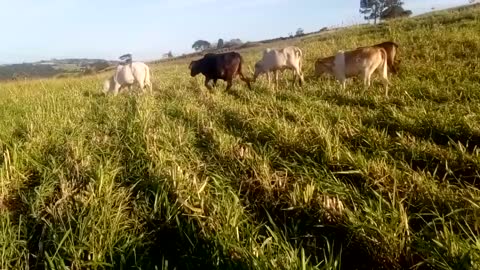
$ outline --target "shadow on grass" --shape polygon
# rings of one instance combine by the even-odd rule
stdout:
[[[28,264],[31,269],[40,269],[44,267],[45,263],[43,260],[43,252],[39,244],[45,241],[45,233],[46,225],[44,220],[38,217],[37,213],[31,213],[31,207],[25,199],[37,196],[35,191],[38,186],[40,186],[42,179],[40,172],[34,169],[31,170],[27,170],[24,174],[28,176],[21,189],[11,193],[11,196],[7,197],[3,204],[3,205],[11,216],[12,224],[21,225],[25,238],[29,255],[28,259]]]
[[[379,114],[375,117],[369,118],[363,121],[365,126],[386,132],[388,136],[385,141],[378,141],[366,134],[362,134],[343,140],[351,150],[360,149],[365,153],[369,155],[374,155],[380,152],[387,152],[396,160],[407,163],[414,170],[420,172],[425,172],[433,176],[437,179],[456,185],[464,183],[468,183],[476,187],[480,187],[480,164],[467,153],[474,151],[480,141],[480,134],[477,134],[465,124],[460,123],[453,129],[441,129],[432,125],[416,126],[409,124],[404,124],[387,112],[384,114]],[[398,142],[398,136],[403,133],[414,136],[423,140],[432,142],[436,144],[426,149],[416,147],[403,144]],[[465,146],[465,154],[460,153],[459,150],[454,150],[451,143],[458,142]]]
[[[127,101],[125,110],[126,116],[121,124],[124,146],[122,156],[124,167],[118,180],[122,184],[133,188],[135,198],[144,198],[145,205],[138,210],[139,217],[145,225],[146,237],[146,244],[136,249],[135,254],[115,254],[116,265],[137,266],[148,269],[159,267],[168,263],[169,268],[186,269],[247,269],[245,262],[239,261],[232,258],[225,252],[219,251],[219,245],[213,240],[205,237],[195,219],[188,218],[188,214],[177,205],[178,197],[172,185],[173,180],[167,174],[153,173],[149,168],[154,162],[147,153],[147,144],[141,133],[142,128],[138,120],[138,105],[136,99],[132,98]],[[215,145],[212,145],[207,131],[200,131],[197,147],[207,152],[214,151]],[[161,209],[157,209],[157,213],[151,213],[151,209],[155,209],[155,205],[160,196],[162,199]],[[172,214],[169,218],[167,213]]]
[[[239,157],[222,154],[212,130],[208,128],[198,127],[195,147],[200,151],[205,162],[209,164],[212,170],[221,171],[227,179],[233,179],[229,182],[233,190],[238,190],[244,206],[252,216],[255,224],[264,224],[275,227],[281,232],[285,234],[286,239],[293,247],[298,248],[302,247],[310,258],[310,262],[314,265],[322,263],[328,243],[334,243],[333,254],[342,254],[342,269],[400,269],[408,263],[396,254],[403,251],[393,251],[388,249],[388,243],[379,243],[371,239],[382,239],[374,230],[368,231],[361,234],[355,229],[347,225],[343,219],[330,219],[328,213],[318,202],[312,203],[306,207],[292,208],[289,195],[292,186],[287,183],[293,183],[297,180],[293,178],[285,180],[286,186],[274,182],[279,180],[272,179],[272,188],[266,188],[259,179],[253,161],[240,162]],[[317,153],[309,153],[303,149],[285,145],[278,145],[273,135],[254,128],[240,116],[233,112],[224,112],[225,124],[235,134],[244,139],[243,143],[252,144],[254,149],[266,144],[272,145],[279,153],[279,158],[289,159],[298,163],[303,161],[294,157],[293,152],[300,153],[321,162],[323,158]],[[260,233],[268,237],[268,232],[265,227]]]
[[[90,98],[104,98],[108,96],[104,93],[100,91],[94,91],[96,92],[90,91],[83,91],[82,94],[82,96]]]
[[[415,136],[426,140],[430,140],[439,145],[449,145],[450,142],[459,142],[466,146],[468,150],[473,151],[476,146],[480,145],[480,133],[473,130],[463,121],[461,119],[452,126],[441,127],[435,122],[430,119],[422,119],[420,125],[413,126],[409,124],[404,124],[393,115],[390,111],[384,110],[371,117],[365,117],[362,121],[365,126],[372,127],[381,130],[386,130],[391,137],[396,137],[398,132],[407,132]]]
[[[378,109],[379,105],[375,100],[364,95],[364,96],[354,98],[337,92],[338,93],[327,94],[329,95],[324,96],[324,99],[328,101],[333,102],[338,105],[341,106],[359,106],[371,109]]]
[[[473,159],[466,157],[456,156],[446,153],[439,153],[413,149],[407,148],[400,149],[396,149],[391,151],[392,156],[399,160],[405,160],[410,166],[414,170],[421,172],[427,172],[438,179],[444,180],[454,185],[468,183],[480,189],[480,165]]]

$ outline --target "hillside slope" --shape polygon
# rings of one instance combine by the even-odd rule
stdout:
[[[42,61],[31,63],[14,64],[0,65],[0,81],[9,80],[28,79],[43,78],[47,78],[62,75],[66,76],[67,75],[76,76],[92,74],[103,70],[111,66],[118,64],[118,61],[110,61],[98,59],[54,59],[49,61]]]
[[[305,72],[308,78],[304,88],[292,87],[284,81],[277,92],[267,89],[265,81],[256,83],[251,92],[240,81],[227,93],[222,83],[212,94],[203,87],[203,78],[190,78],[186,61],[152,66],[155,93],[151,95],[125,94],[107,98],[100,94],[101,81],[107,74],[76,79],[54,79],[0,84],[0,93],[0,200],[0,269],[53,268],[88,269],[305,269],[480,269],[480,106],[480,11],[474,9],[439,13],[415,19],[396,20],[383,25],[355,27],[330,34],[305,38],[296,43],[306,51]],[[390,39],[400,43],[401,73],[391,78],[393,86],[389,98],[385,96],[378,80],[371,89],[365,90],[357,83],[349,82],[347,91],[341,91],[337,83],[329,78],[312,78],[315,58],[330,55],[338,50],[371,44]],[[262,53],[258,50],[243,51],[248,74]]]

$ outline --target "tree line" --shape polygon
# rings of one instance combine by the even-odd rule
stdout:
[[[217,49],[230,48],[242,45],[243,41],[237,38],[229,40],[230,41],[225,41],[221,38],[216,42],[218,43],[213,43],[213,44],[205,40],[198,40],[193,43],[192,48],[196,51],[201,51],[209,49]]]

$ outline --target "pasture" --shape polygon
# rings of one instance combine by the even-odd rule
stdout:
[[[116,97],[101,95],[102,82],[109,74],[73,79],[52,79],[0,84],[0,269],[383,269],[480,269],[480,34],[480,8],[461,11],[440,12],[417,18],[392,21],[378,26],[353,27],[324,35],[306,37],[294,43],[305,51],[304,69],[306,85],[292,88],[284,79],[276,92],[266,87],[265,78],[255,84],[251,91],[237,79],[231,91],[224,91],[226,84],[221,82],[212,93],[203,86],[203,77],[190,78],[187,61],[151,65],[154,95],[121,94]],[[332,78],[313,78],[313,66],[316,58],[332,55],[339,49],[351,49],[391,39],[399,43],[400,72],[391,78],[390,95],[386,97],[377,74],[371,88],[364,91],[361,81],[347,83],[345,92]],[[240,51],[245,60],[244,73],[251,78],[255,61],[261,57],[260,48]]]

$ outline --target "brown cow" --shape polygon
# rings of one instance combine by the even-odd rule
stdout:
[[[329,57],[317,60],[315,64],[315,72],[318,77],[324,73],[333,75],[341,84],[344,90],[346,86],[345,83],[346,79],[351,77],[362,76],[364,80],[364,84],[366,87],[370,86],[370,82],[371,76],[375,70],[379,70],[381,73],[387,96],[389,83],[388,79],[387,54],[383,48],[375,47],[365,47],[350,51],[345,51],[347,52],[340,51],[334,56]]]
[[[394,74],[398,73],[398,69],[395,64],[395,60],[397,52],[399,45],[391,41],[387,41],[382,43],[376,44],[370,47],[382,48],[386,51],[387,55],[387,62],[389,70]],[[365,47],[358,47],[361,48],[367,48]]]
[[[201,73],[205,76],[205,85],[209,90],[213,90],[209,83],[212,79],[215,87],[218,79],[223,80],[227,82],[227,92],[231,88],[233,83],[233,79],[239,74],[241,80],[247,83],[248,88],[251,89],[250,80],[245,77],[242,72],[242,66],[243,60],[240,54],[235,52],[230,52],[218,54],[208,53],[201,59],[191,62],[189,68],[191,71],[191,76],[194,77]]]

